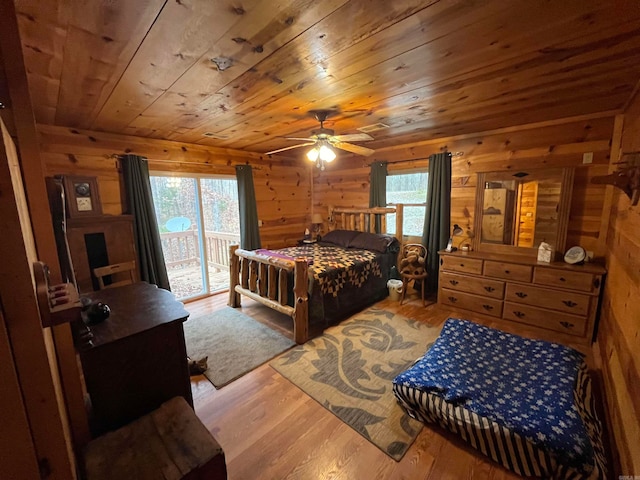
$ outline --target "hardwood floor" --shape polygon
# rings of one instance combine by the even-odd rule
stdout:
[[[437,427],[426,425],[401,461],[397,463],[266,364],[217,391],[204,376],[192,377],[192,387],[196,413],[222,446],[225,451],[229,480],[271,479],[342,479],[346,480],[395,479],[453,480],[464,479],[522,479],[474,451],[456,437]],[[387,299],[377,304],[377,306],[435,325],[441,325],[449,316],[462,316],[433,304],[423,308],[417,295],[413,294],[408,302],[401,306]],[[243,312],[292,338],[291,319],[243,297]],[[185,304],[192,317],[225,307],[229,294],[221,294]],[[465,314],[461,317],[477,320],[494,327],[484,319],[477,319]],[[590,364],[591,353],[586,352]]]

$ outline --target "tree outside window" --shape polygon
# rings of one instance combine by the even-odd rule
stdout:
[[[428,180],[428,172],[424,171],[413,171],[409,173],[388,174],[386,182],[386,200],[388,207],[400,203],[404,204],[403,225],[403,234],[407,236],[422,236],[423,232],[424,220],[426,212],[426,199]],[[395,214],[389,214],[387,217],[387,225],[388,233],[395,233]]]

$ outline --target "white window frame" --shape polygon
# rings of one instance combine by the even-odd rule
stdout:
[[[426,188],[428,188],[428,169],[419,169],[417,170],[399,170],[387,174],[387,177],[404,175],[421,174],[427,174],[427,183]],[[415,238],[422,237],[422,232],[412,232],[408,230],[405,223],[407,218],[406,215],[403,219],[403,235],[406,237],[411,237]],[[405,208],[405,212],[407,211],[407,207],[424,207],[423,223],[426,215],[427,202],[425,193],[425,201],[417,203],[402,203]],[[394,228],[395,222],[388,221],[387,223],[388,227]],[[389,202],[385,205],[392,207],[399,203]],[[387,189],[387,198],[389,193]]]

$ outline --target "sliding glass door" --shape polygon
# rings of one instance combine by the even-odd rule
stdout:
[[[151,174],[151,183],[156,213],[171,289],[178,299],[182,300],[205,295],[228,288],[229,272],[229,245],[239,243],[240,236],[236,177],[180,176],[166,176],[159,174]]]

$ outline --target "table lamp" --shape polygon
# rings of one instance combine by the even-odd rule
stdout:
[[[312,219],[311,221],[312,225],[312,229],[314,233],[314,237],[317,238],[321,230],[321,227],[323,223],[323,218],[321,214],[319,213],[315,213],[312,215]]]
[[[453,236],[458,236],[463,234],[464,232],[462,228],[457,224],[454,224],[452,232],[452,234],[450,237],[446,248],[445,251],[450,252],[455,251],[458,249],[455,247],[453,247]]]

